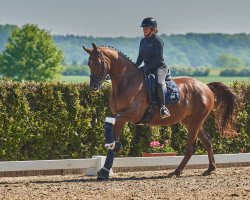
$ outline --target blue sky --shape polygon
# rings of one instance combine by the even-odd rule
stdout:
[[[170,34],[175,34],[191,32],[200,33],[209,33],[213,32],[230,33],[250,33],[250,0],[0,0],[0,24],[15,24],[21,26],[27,23],[32,23],[37,24],[40,28],[44,28],[48,30],[53,34],[60,34],[62,35],[69,34],[91,36],[110,36],[114,37],[119,36],[125,36],[130,37],[142,35],[142,31],[139,26],[143,18],[150,16],[155,17],[158,23],[159,29],[159,33]]]

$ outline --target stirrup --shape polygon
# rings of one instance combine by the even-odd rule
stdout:
[[[170,116],[170,113],[167,107],[166,106],[162,106],[160,109],[160,114],[162,119],[166,118]]]

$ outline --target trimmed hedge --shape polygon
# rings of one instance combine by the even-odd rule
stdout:
[[[8,81],[0,81],[0,160],[4,161],[9,160],[61,159],[72,158],[85,158],[100,154],[106,155],[106,150],[104,147],[104,132],[103,123],[106,116],[110,115],[108,104],[110,89],[109,85],[104,86],[99,93],[91,93],[88,89],[88,84],[42,83],[24,83]],[[175,125],[171,127],[158,127],[140,126],[129,124],[124,127],[121,139],[124,149],[120,156],[140,156],[142,152],[148,151],[150,141],[156,140],[163,141],[170,138],[172,147],[181,154],[185,152],[186,134],[186,129],[181,125]],[[206,123],[205,128],[212,136],[215,153],[227,153],[250,152],[250,83],[236,83],[232,86],[240,98],[237,105],[240,112],[237,118],[237,130],[241,133],[233,139],[221,139],[214,125],[214,121],[211,114]],[[200,142],[198,142],[196,152],[200,154],[205,152],[201,146]]]

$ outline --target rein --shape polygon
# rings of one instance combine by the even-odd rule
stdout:
[[[142,72],[140,70],[138,71],[128,73],[124,73],[116,75],[111,75],[113,76],[110,75],[111,78],[115,78],[125,76],[127,76],[139,73],[140,72]]]

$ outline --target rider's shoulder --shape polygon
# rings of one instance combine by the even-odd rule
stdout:
[[[145,37],[140,40],[140,45],[145,45],[147,43],[147,39]]]
[[[157,35],[155,35],[155,37],[154,41],[158,42],[162,44],[163,42],[163,40]]]

